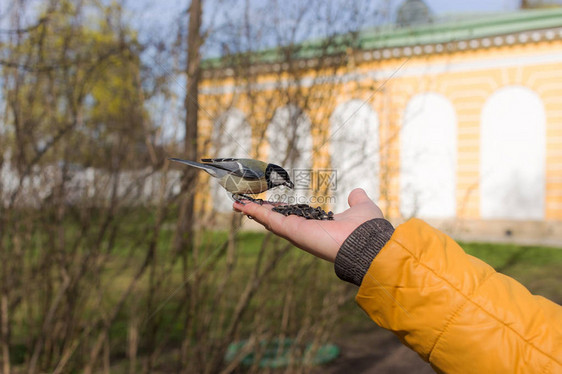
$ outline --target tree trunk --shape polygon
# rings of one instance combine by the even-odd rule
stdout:
[[[186,68],[187,84],[184,106],[186,111],[185,124],[184,153],[182,157],[191,160],[197,160],[198,156],[198,105],[197,101],[200,77],[200,56],[199,52],[202,42],[202,38],[200,34],[201,24],[201,15],[202,11],[201,0],[193,0],[190,7],[189,14],[189,22],[187,50],[187,64]],[[196,190],[197,174],[198,169],[185,167],[182,181],[182,197],[179,208],[178,231],[175,242],[175,248],[178,253],[191,253],[193,249],[194,199]]]
[[[183,263],[186,300],[188,306],[185,325],[185,340],[182,345],[182,364],[184,371],[187,364],[187,349],[192,323],[193,310],[195,303],[193,290],[197,288],[197,279],[189,279],[190,269],[194,269],[197,265],[197,252],[194,242],[194,207],[198,169],[186,167],[183,174],[182,187],[183,197],[180,204],[180,208],[176,241],[176,251],[181,254]],[[189,19],[187,47],[187,64],[186,68],[187,82],[186,94],[184,104],[186,112],[185,123],[184,158],[191,160],[198,160],[198,96],[200,77],[200,50],[203,40],[201,33],[202,7],[202,0],[192,0],[189,10]],[[192,262],[191,266],[187,263],[190,256]]]
[[[198,152],[198,105],[197,101],[200,77],[200,55],[199,51],[202,43],[202,38],[200,34],[202,9],[201,6],[201,0],[193,0],[190,8],[189,27],[187,49],[187,64],[186,68],[187,84],[184,106],[186,111],[185,124],[184,153],[183,158],[191,160],[197,160]],[[175,245],[177,251],[184,252],[190,252],[193,246],[193,237],[194,195],[196,190],[195,185],[197,181],[197,169],[185,167],[182,182],[182,189],[183,197],[180,204],[180,208],[178,224],[179,233]]]

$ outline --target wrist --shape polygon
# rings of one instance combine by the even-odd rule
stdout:
[[[337,253],[334,265],[337,276],[341,279],[357,285],[360,285],[372,261],[392,236],[394,229],[390,222],[382,218],[375,218],[364,223],[354,230],[344,242]]]

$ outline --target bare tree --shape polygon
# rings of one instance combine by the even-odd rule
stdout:
[[[192,0],[189,9],[189,21],[187,39],[187,59],[186,68],[187,86],[184,103],[186,115],[185,120],[184,157],[191,160],[197,160],[199,139],[198,124],[198,117],[199,109],[197,100],[199,92],[201,54],[200,50],[203,43],[203,36],[201,35],[203,6],[201,0]],[[197,279],[190,283],[187,278],[189,271],[188,260],[190,256],[195,265],[198,260],[198,254],[194,244],[194,204],[198,170],[191,168],[185,168],[182,180],[182,187],[183,195],[180,204],[178,227],[176,234],[175,250],[183,256],[184,282],[186,282],[186,298],[191,301],[186,315],[185,326],[186,332],[192,326],[195,303],[195,295],[197,291]],[[186,367],[188,343],[185,339],[182,345],[182,362]]]
[[[221,124],[222,115],[236,108],[244,109],[245,121],[239,121],[252,129],[246,157],[266,158],[269,141],[284,141],[277,156],[292,163],[322,150],[322,144],[304,151],[298,140],[307,131],[320,132],[335,102],[330,91],[339,80],[325,81],[325,75],[335,74],[353,61],[349,49],[356,39],[352,23],[359,29],[363,15],[355,6],[339,7],[346,2],[315,2],[310,9],[300,6],[289,14],[285,6],[275,0],[257,8],[243,0],[241,10],[232,12],[218,1],[213,26],[203,24],[203,1],[191,2],[187,34],[183,13],[179,44],[161,40],[140,41],[126,18],[122,3],[108,5],[88,0],[51,1],[36,11],[26,2],[15,3],[11,32],[0,34],[3,123],[0,133],[0,292],[0,352],[2,372],[110,372],[122,369],[131,372],[181,372],[224,373],[239,369],[245,352],[263,355],[265,340],[293,338],[291,371],[306,371],[301,359],[307,342],[316,347],[329,338],[339,305],[350,298],[348,289],[331,280],[330,265],[302,255],[285,242],[270,235],[240,233],[249,220],[228,214],[229,232],[208,230],[219,220],[220,213],[196,210],[195,204],[208,207],[204,180],[192,169],[168,170],[167,155],[196,159],[200,150],[222,152],[208,132],[225,130],[224,143],[234,147],[236,135]],[[177,95],[177,74],[187,75],[183,144],[158,141],[160,111],[153,108],[157,100],[166,108]],[[200,83],[231,78],[236,89],[229,95],[213,95],[199,89]],[[279,134],[267,133],[279,106],[288,108]],[[274,67],[272,90],[260,89],[261,72]],[[230,361],[224,360],[230,343],[247,340],[241,352]],[[312,50],[303,42],[312,35],[325,37]],[[221,46],[220,58],[202,60],[202,53],[216,51]],[[164,61],[177,61],[178,71],[168,65]],[[259,372],[257,363],[247,370]],[[272,53],[276,63],[267,62]],[[323,143],[330,135],[323,132]],[[155,50],[155,58],[146,55]]]

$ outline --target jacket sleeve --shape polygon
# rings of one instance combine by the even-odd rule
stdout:
[[[375,323],[394,332],[402,342],[414,350],[439,372],[454,373],[562,373],[562,307],[540,296],[533,295],[523,286],[513,279],[497,272],[484,262],[467,254],[449,237],[420,220],[413,219],[396,228],[384,246],[373,255],[368,254],[373,258],[363,275],[356,299],[359,305]],[[346,242],[354,241],[356,253],[369,252],[365,236],[355,231]],[[336,258],[336,271],[339,262],[345,262]]]

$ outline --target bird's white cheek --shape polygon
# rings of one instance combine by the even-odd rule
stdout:
[[[276,172],[274,170],[270,175],[270,181],[271,181],[273,185],[280,185],[284,183],[285,181],[283,177]]]

